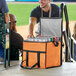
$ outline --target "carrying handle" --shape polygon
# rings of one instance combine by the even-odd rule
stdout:
[[[59,43],[54,41],[53,42],[56,47],[58,47]]]

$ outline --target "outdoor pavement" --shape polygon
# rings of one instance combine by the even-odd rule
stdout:
[[[76,76],[76,63],[72,63],[71,61],[71,63],[67,62],[68,63],[62,63],[64,64],[60,67],[53,68],[47,69],[34,69],[30,70],[21,68],[20,66],[20,62],[18,61],[12,61],[11,64],[11,66],[6,68],[5,70],[3,67],[3,65],[0,65],[0,76]]]

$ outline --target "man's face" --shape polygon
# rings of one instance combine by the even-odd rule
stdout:
[[[11,23],[11,31],[16,25],[16,19],[13,15],[10,19]]]
[[[48,4],[49,2],[50,4],[50,0],[39,0],[40,6],[41,8],[45,8]]]
[[[11,21],[11,25],[15,25],[16,23],[16,19],[17,18],[13,17],[9,20]]]

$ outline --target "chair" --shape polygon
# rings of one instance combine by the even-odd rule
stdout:
[[[69,21],[68,14],[67,7],[65,3],[62,3],[60,7],[61,7],[61,16],[63,19],[63,12],[64,14],[66,25],[66,30],[63,31],[63,35],[65,42],[65,48],[66,46],[65,53],[65,62],[75,62],[74,55],[75,46],[73,45],[75,45],[71,36],[71,34],[69,26]],[[63,28],[62,27],[62,29],[63,29]]]
[[[8,50],[8,66],[10,66],[10,47],[9,49],[10,45],[10,39],[9,41],[10,37],[10,32],[9,27],[10,29],[9,24],[5,24],[5,20],[4,15],[3,13],[0,13],[0,42],[2,45],[4,49],[4,68],[6,68],[6,50]]]

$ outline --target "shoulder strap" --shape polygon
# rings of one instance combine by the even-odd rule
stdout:
[[[51,18],[51,8],[50,6],[49,14],[49,18]],[[43,12],[41,8],[41,17],[43,17]]]

